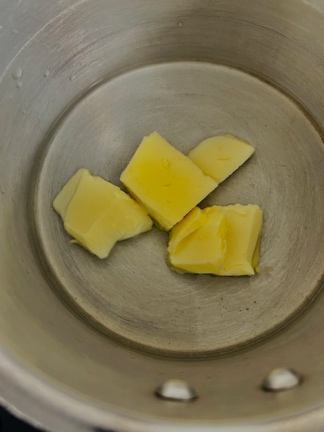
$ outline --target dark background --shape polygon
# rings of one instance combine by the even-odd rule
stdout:
[[[19,420],[10,414],[4,409],[0,406],[0,432],[43,432],[38,429],[36,429]]]

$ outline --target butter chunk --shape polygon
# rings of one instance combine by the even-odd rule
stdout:
[[[262,210],[256,205],[238,205],[224,207],[218,206],[209,207],[202,210],[197,207],[190,212],[182,221],[175,226],[171,232],[168,249],[170,262],[173,267],[181,271],[193,273],[207,273],[222,276],[234,276],[253,275],[258,265],[260,254],[260,240],[262,224]]]
[[[226,243],[227,241],[227,250],[223,269],[219,273],[220,275],[229,276],[254,275],[259,263],[260,253],[260,244],[263,214],[262,210],[256,205],[241,205],[237,204],[231,206],[211,208],[205,210],[209,213],[223,208],[226,212],[227,228]]]
[[[64,186],[60,192],[56,197],[53,202],[53,206],[57,213],[64,219],[65,217],[68,206],[77,188],[82,177],[88,173],[88,169],[79,169]]]
[[[211,192],[217,187],[217,183],[211,178],[207,176],[186,156],[172,146],[159,133],[155,132],[145,137],[131,160],[121,176],[121,180],[135,199],[145,206],[150,214],[163,229],[169,230]]]
[[[203,212],[199,207],[195,207],[182,221],[175,225],[171,232],[170,240],[169,245],[169,249],[173,254],[177,250],[180,243],[187,237],[195,231],[202,227],[207,221],[208,215]]]
[[[181,271],[193,273],[204,273],[219,274],[224,265],[226,250],[226,219],[224,211],[219,211],[208,214],[197,207],[182,220],[182,221],[175,226],[171,233],[170,240],[168,248],[170,260],[170,264],[175,268]]]
[[[75,174],[63,188],[53,202],[54,208],[62,217],[66,231],[85,248],[100,258],[106,258],[117,241],[126,239],[151,229],[152,221],[144,208],[116,186],[99,177],[92,176],[88,170],[82,169]]]
[[[255,149],[249,144],[231,135],[226,135],[222,136],[217,136],[209,138],[203,141],[189,153],[188,157],[207,175],[213,178],[216,182],[221,183],[227,178],[250,158],[254,152]]]

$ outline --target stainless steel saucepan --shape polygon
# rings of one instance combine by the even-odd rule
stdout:
[[[324,270],[324,0],[0,0],[0,400],[3,405],[29,421],[53,431],[105,432],[324,431],[324,298],[321,292]],[[265,216],[262,243],[261,273],[255,277],[229,278],[175,274],[166,264],[167,234],[156,230],[117,245],[108,260],[99,260],[71,243],[51,205],[54,197],[78,168],[84,167],[119,185],[119,176],[143,137],[156,129],[185,154],[206,137],[229,132],[249,142],[257,149],[252,159],[208,197],[204,204],[252,203],[262,206]]]

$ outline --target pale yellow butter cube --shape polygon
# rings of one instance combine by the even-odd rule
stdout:
[[[107,257],[115,243],[120,240],[123,240],[152,229],[152,221],[148,215],[146,210],[130,197],[116,186],[101,178],[92,176],[89,171],[84,169],[78,171],[69,181],[55,199],[53,204],[56,211],[62,216],[66,231],[84,247],[91,252],[101,258]]]
[[[221,183],[227,178],[251,157],[255,149],[249,144],[242,140],[230,135],[226,135],[222,136],[217,136],[209,138],[203,141],[189,153],[188,157],[207,175],[213,178],[216,182]]]
[[[224,265],[226,250],[226,223],[225,212],[219,211],[208,215],[202,210],[197,207],[190,213],[179,223],[172,229],[168,248],[171,265],[176,269],[186,272],[195,273],[202,273],[219,274]]]
[[[223,269],[219,273],[220,275],[229,276],[254,275],[259,263],[260,253],[260,242],[263,217],[263,213],[259,206],[255,205],[241,205],[237,204],[232,206],[220,207],[206,209],[207,212],[225,210],[226,214],[227,232],[226,238],[227,248]]]
[[[89,171],[86,169],[79,169],[70,179],[63,187],[59,194],[56,197],[53,202],[53,206],[57,213],[64,219],[69,204],[78,186],[81,179],[84,175],[88,175]]]
[[[225,207],[215,206],[203,209],[195,208],[179,223],[175,226],[171,232],[168,249],[170,263],[174,268],[185,272],[196,273],[208,273],[221,276],[234,276],[253,275],[258,265],[260,254],[260,240],[262,224],[262,211],[257,205],[241,205],[240,204]]]
[[[131,160],[121,176],[121,180],[133,196],[146,207],[149,213],[163,229],[169,230],[211,192],[217,187],[217,183],[211,178],[207,176],[186,156],[172,146],[159,133],[155,132],[145,137]]]
[[[199,207],[195,207],[190,213],[186,215],[184,219],[173,227],[170,237],[169,246],[168,248],[171,253],[174,253],[177,249],[180,243],[187,237],[195,231],[202,227],[207,221],[208,215],[203,212]]]

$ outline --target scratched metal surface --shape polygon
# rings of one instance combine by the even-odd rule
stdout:
[[[278,92],[247,74],[215,65],[188,62],[158,65],[141,68],[101,84],[73,107],[50,139],[41,164],[36,195],[36,230],[42,245],[41,253],[50,274],[55,273],[52,284],[69,296],[72,305],[101,329],[152,349],[168,351],[175,355],[201,355],[206,352],[234,349],[272,331],[296,314],[318,289],[323,270],[324,250],[319,232],[324,230],[323,196],[324,184],[324,153],[320,136],[296,106]],[[76,245],[71,245],[59,218],[53,211],[51,201],[78,168],[87,167],[94,173],[120,185],[119,177],[144,136],[155,129],[186,154],[205,137],[231,132],[256,146],[256,156],[205,200],[209,204],[257,203],[263,208],[265,218],[262,242],[262,273],[252,278],[221,278],[208,275],[181,275],[171,271],[166,261],[168,234],[157,229],[117,245],[107,260],[100,261]],[[295,250],[313,250],[307,256]]]
[[[93,427],[130,431],[205,430],[244,430],[281,430],[323,430],[322,410],[310,411],[321,405],[324,385],[322,331],[323,296],[318,294],[323,284],[324,264],[324,197],[323,94],[324,88],[323,1],[194,0],[153,2],[150,9],[145,1],[119,2],[98,0],[41,2],[1,1],[0,6],[0,209],[0,401],[36,424],[60,431],[87,431]],[[71,244],[50,204],[54,196],[76,169],[84,166],[115,183],[143,136],[156,129],[185,153],[205,137],[230,131],[255,145],[255,156],[202,204],[257,203],[266,211],[262,245],[262,273],[254,278],[223,278],[183,275],[172,273],[165,262],[167,235],[157,230],[117,245],[108,260],[99,261],[77,246]],[[268,369],[284,365],[300,370],[306,378],[303,386],[281,397],[262,393],[258,387]],[[200,398],[190,405],[164,403],[153,396],[154,389],[166,378],[187,379],[195,388]],[[302,419],[297,413],[309,411]]]

